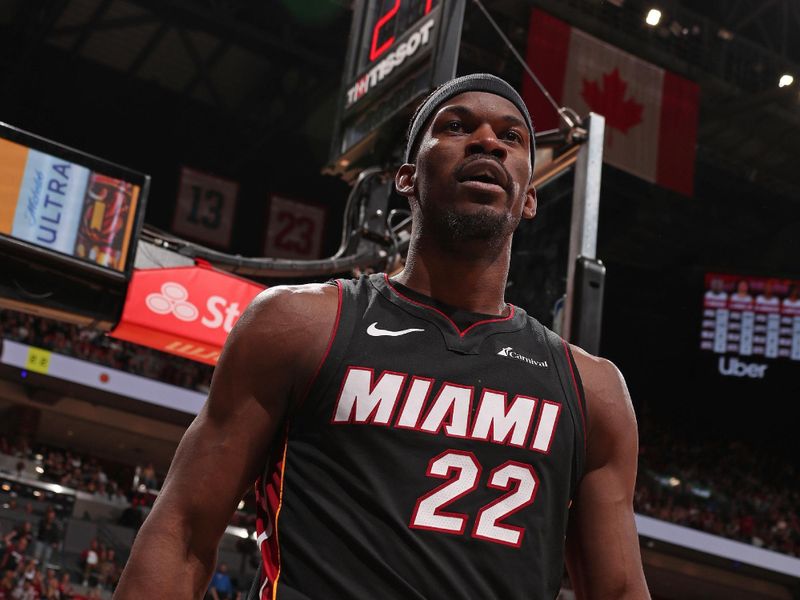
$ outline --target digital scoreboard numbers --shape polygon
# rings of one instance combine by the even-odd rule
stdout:
[[[710,273],[705,275],[705,287],[700,349],[720,355],[719,372],[723,375],[742,377],[763,378],[767,366],[756,361],[766,360],[800,361],[800,280],[758,277],[744,277],[735,275]]]
[[[345,108],[349,109],[367,96],[369,92],[384,82],[388,83],[393,70],[401,70],[415,61],[429,55],[434,44],[434,26],[437,22],[439,10],[431,14],[441,0],[383,0],[370,3],[367,9],[366,24],[356,63],[358,77],[346,91]]]
[[[390,135],[401,131],[414,104],[433,88],[454,77],[463,19],[464,0],[360,0],[355,3],[353,20],[338,107],[334,137],[328,171],[342,175],[351,169],[384,162],[403,145],[402,135]]]

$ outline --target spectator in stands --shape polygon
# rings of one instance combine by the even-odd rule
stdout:
[[[125,494],[120,487],[116,480],[110,480],[108,487],[108,497],[112,502],[123,503],[127,502],[127,498]]]
[[[221,562],[218,566],[217,570],[212,577],[208,592],[213,600],[232,600],[233,592],[233,586],[229,576],[227,574],[227,563]]]
[[[25,556],[28,550],[28,540],[25,536],[20,538],[7,545],[5,554],[0,565],[0,568],[9,569],[16,571],[20,566],[24,564]]]
[[[152,463],[147,463],[147,465],[142,469],[141,474],[141,482],[149,489],[158,489],[158,483],[154,467]]]
[[[90,578],[95,581],[100,559],[100,549],[97,539],[92,539],[89,548],[85,549],[81,554],[81,565],[83,569],[83,585],[85,586],[90,585]]]
[[[16,586],[16,581],[15,570],[7,569],[4,574],[3,578],[0,581],[0,600],[10,600],[12,597],[12,593]]]
[[[59,588],[59,582],[53,573],[53,577],[46,577],[45,580],[44,589],[42,597],[43,600],[61,600],[61,596]]]
[[[99,582],[105,589],[114,590],[119,579],[119,566],[116,561],[115,552],[114,548],[108,548],[101,555],[101,560],[99,566]]]
[[[61,600],[70,600],[74,594],[73,586],[72,586],[70,573],[64,572],[61,579],[59,583],[59,588],[60,596]]]
[[[43,586],[42,595],[45,600],[60,600],[59,581],[54,569],[48,568],[43,577]]]
[[[35,549],[34,556],[42,566],[46,566],[49,562],[53,552],[58,546],[61,540],[61,528],[60,524],[56,519],[56,515],[55,511],[52,507],[48,507],[46,514],[40,521],[35,542]]]
[[[37,563],[35,559],[29,558],[25,563],[22,569],[21,573],[23,577],[32,581],[35,579],[37,571]]]
[[[32,543],[34,538],[33,533],[33,526],[31,521],[25,521],[18,525],[4,537],[4,543],[8,545],[13,542],[23,538],[27,539],[28,545]]]
[[[17,588],[12,593],[12,598],[15,600],[39,600],[39,594],[36,589],[33,581],[24,578],[21,579]]]

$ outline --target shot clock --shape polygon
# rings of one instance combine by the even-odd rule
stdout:
[[[328,170],[341,175],[374,164],[385,163],[405,143],[400,134],[410,111],[419,99],[437,86],[455,75],[464,9],[464,0],[357,0],[355,7],[338,106],[335,129]]]

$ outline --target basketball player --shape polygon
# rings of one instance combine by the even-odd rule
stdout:
[[[414,225],[406,267],[394,280],[380,274],[327,284],[271,288],[258,297],[234,327],[215,373],[209,400],[182,440],[161,494],[136,540],[116,598],[200,598],[208,585],[222,533],[241,496],[258,476],[258,541],[264,563],[250,596],[282,600],[353,599],[554,599],[559,590],[565,558],[579,598],[648,599],[632,510],[637,451],[636,422],[623,378],[612,364],[570,346],[503,298],[513,233],[521,218],[534,218],[537,200],[532,181],[533,129],[524,103],[507,83],[490,75],[472,75],[445,83],[420,106],[410,126],[406,162],[396,174],[396,189],[410,201]]]

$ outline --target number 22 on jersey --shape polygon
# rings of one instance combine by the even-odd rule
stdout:
[[[418,499],[409,524],[411,528],[463,535],[469,515],[442,510],[447,506],[477,489],[482,467],[473,453],[455,450],[448,450],[430,460],[426,476],[448,480]],[[530,465],[515,461],[507,461],[490,472],[487,487],[508,492],[479,509],[471,535],[475,538],[515,547],[520,547],[525,532],[523,528],[501,522],[533,502],[538,488],[538,477]]]

